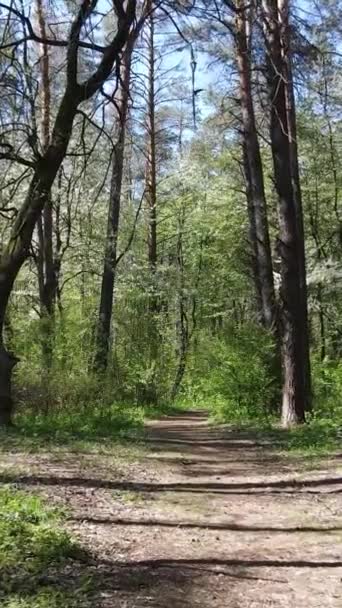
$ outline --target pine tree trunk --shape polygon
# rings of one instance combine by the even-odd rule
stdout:
[[[255,268],[257,275],[255,281],[261,302],[261,316],[262,322],[266,328],[276,331],[276,309],[272,262],[267,213],[267,208],[264,184],[263,170],[256,125],[254,107],[252,95],[251,70],[251,22],[252,16],[250,6],[243,0],[238,0],[237,4],[239,11],[236,18],[236,54],[240,84],[240,97],[243,132],[246,178],[248,182],[250,230],[250,235],[253,240],[252,246],[255,254]]]
[[[148,11],[150,14],[148,26],[148,89],[147,112],[147,150],[145,195],[148,209],[148,260],[150,269],[151,283],[151,290],[148,304],[150,319],[150,376],[146,388],[145,401],[154,404],[157,400],[157,391],[155,374],[158,356],[158,347],[159,333],[157,325],[158,321],[157,317],[159,310],[158,298],[156,281],[157,263],[157,193],[156,170],[156,138],[155,115],[155,51],[153,1],[149,0],[148,5]]]
[[[307,332],[307,325],[303,327],[300,253],[304,238],[303,232],[299,233],[296,204],[292,178],[287,106],[285,85],[286,75],[284,60],[282,53],[278,6],[276,0],[264,0],[264,19],[268,69],[267,73],[271,111],[271,140],[275,183],[278,196],[279,235],[279,248],[281,260],[281,313],[283,380],[282,419],[284,427],[304,422],[307,397],[306,392],[305,371],[309,366],[303,358],[303,348],[302,331]]]
[[[298,236],[298,252],[299,256],[302,328],[308,328],[308,307],[307,303],[308,297],[306,274],[305,237],[304,231],[302,199],[298,157],[296,114],[296,110],[293,83],[292,64],[290,40],[289,25],[289,5],[288,0],[278,0],[279,15],[281,30],[282,54],[285,71],[285,89],[287,112],[287,120],[292,183],[296,212],[296,216]],[[311,369],[310,360],[309,332],[303,329],[302,334],[302,338],[303,360],[305,364],[303,368],[306,399],[305,407],[308,412],[312,409]]]
[[[154,32],[154,17],[152,12],[149,21],[149,38],[148,42],[149,60],[149,69],[147,123],[148,144],[146,170],[146,197],[149,217],[148,224],[148,258],[152,275],[155,275],[157,264],[157,203],[156,180],[156,143],[155,120],[155,65]],[[151,300],[151,308],[156,308],[153,296]],[[151,4],[151,11],[152,9],[152,1]]]
[[[118,124],[116,136],[116,141],[113,153],[111,185],[108,212],[104,263],[102,276],[99,312],[96,335],[95,371],[103,371],[107,368],[111,331],[117,258],[117,247],[120,216],[122,181],[123,177],[126,125],[128,110],[131,67],[132,56],[135,39],[132,34],[127,44],[122,62],[122,75],[117,105],[118,119]]]

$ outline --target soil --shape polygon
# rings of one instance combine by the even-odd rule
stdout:
[[[91,596],[90,605],[95,608],[208,608],[342,608],[342,454],[317,462],[277,455],[268,442],[248,432],[214,428],[209,426],[204,413],[188,412],[148,423],[145,449],[134,459],[89,453],[32,455],[10,454],[2,457],[2,481],[15,481],[20,485],[37,491],[68,508],[67,528],[80,540],[85,556],[71,566],[63,585],[70,588],[82,585]]]

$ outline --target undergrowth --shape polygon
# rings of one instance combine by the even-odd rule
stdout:
[[[144,420],[173,414],[181,409],[181,405],[176,406],[165,404],[149,406],[141,406],[125,404],[115,404],[109,405],[98,403],[93,405],[64,407],[46,412],[42,411],[37,411],[32,407],[24,407],[17,412],[14,421],[14,426],[7,429],[0,429],[0,452],[15,451],[23,451],[34,452],[40,450],[67,450],[73,452],[86,451],[101,453],[114,452],[120,445],[120,451],[125,450],[141,449],[144,436]]]
[[[75,561],[83,557],[82,551],[69,535],[60,525],[63,515],[60,510],[49,507],[38,497],[8,486],[0,489],[0,604],[2,608],[71,608],[82,605],[81,599],[75,600],[75,590],[67,589],[63,592],[63,576],[68,578],[68,571],[74,567]],[[77,594],[81,591],[78,587]]]

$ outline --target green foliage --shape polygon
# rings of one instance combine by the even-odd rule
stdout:
[[[14,489],[10,487],[3,487],[0,491],[0,605],[9,608],[47,608],[51,606],[55,608],[63,607],[70,608],[75,604],[68,600],[68,596],[52,586],[46,585],[41,580],[48,580],[48,573],[62,568],[71,560],[79,558],[82,554],[80,548],[60,526],[62,513],[56,509],[48,508],[40,498]]]
[[[308,456],[313,456],[325,454],[332,454],[340,449],[342,437],[342,362],[330,361],[321,362],[314,357],[312,366],[314,397],[313,410],[311,414],[307,414],[307,421],[305,425],[287,429],[280,429],[277,420],[272,419],[266,420],[261,417],[245,419],[241,422],[248,422],[255,430],[259,430],[262,438],[269,437],[273,447],[277,450],[302,454]],[[272,422],[272,427],[265,428],[265,422]]]
[[[210,410],[214,419],[219,422],[240,423],[256,420],[268,420],[275,402],[277,386],[272,371],[275,350],[272,337],[256,325],[251,324],[241,327],[229,326],[225,328],[224,338],[207,333],[202,335],[196,346],[189,372],[187,386],[184,392],[184,398],[190,402],[196,403]]]
[[[285,438],[282,439],[281,444],[285,441],[285,446],[287,450],[312,455],[328,453],[332,453],[340,447],[342,438],[341,427],[342,421],[338,422],[336,419],[331,419],[314,417],[304,426],[292,429],[286,433]]]
[[[305,426],[292,430],[288,439],[288,445],[289,449],[316,453],[323,452],[330,452],[339,448],[341,444],[342,434],[342,366],[341,362],[331,361],[320,362],[314,358],[312,369],[313,373],[314,395],[314,407],[313,412],[308,418],[307,424]]]
[[[35,264],[26,265],[16,283],[6,324],[6,342],[21,359],[16,371],[17,433],[7,434],[2,447],[22,440],[35,446],[48,441],[75,446],[78,441],[113,443],[113,439],[138,436],[144,418],[172,412],[171,396],[182,352],[181,319],[186,337],[185,369],[176,405],[209,408],[213,421],[263,425],[273,423],[280,410],[280,367],[271,337],[258,326],[256,301],[252,272],[244,180],[241,170],[241,146],[225,92],[216,88],[208,100],[209,106],[196,134],[184,137],[181,153],[168,144],[168,154],[161,154],[158,179],[158,265],[152,274],[147,253],[148,215],[144,203],[134,225],[144,179],[145,157],[128,152],[123,188],[118,249],[119,255],[130,242],[130,247],[118,266],[115,281],[112,341],[107,372],[98,378],[92,371],[95,328],[98,310],[109,182],[104,174],[110,152],[104,140],[82,177],[75,192],[68,190],[79,166],[70,167],[54,197],[60,196],[62,241],[67,246],[67,232],[71,229],[70,241],[63,255],[60,277],[61,296],[50,345],[53,352],[51,368],[44,359],[43,341],[50,332],[40,317]],[[304,429],[289,432],[287,447],[329,445],[341,424],[342,371],[338,361],[342,352],[341,243],[341,216],[339,209],[341,182],[338,143],[341,137],[339,70],[332,53],[325,67],[319,63],[310,72],[313,84],[298,102],[298,137],[305,230],[315,410]],[[276,287],[279,287],[279,262],[276,246],[278,226],[270,147],[260,138],[264,170]],[[266,124],[256,105],[259,135],[266,135]],[[149,304],[152,291],[158,299],[158,312],[152,314]],[[157,148],[164,149],[165,140],[158,140]],[[330,358],[322,365],[317,358]],[[318,91],[327,90],[323,99]]]
[[[326,359],[325,361],[321,362],[314,358],[312,367],[313,375],[315,401],[314,416],[317,418],[334,420],[342,425],[342,362],[340,361]]]
[[[34,436],[47,437],[62,442],[67,442],[74,439],[93,440],[104,438],[118,439],[141,428],[143,420],[143,412],[142,408],[116,404],[110,405],[96,403],[92,405],[88,403],[86,407],[66,408],[56,411],[52,410],[49,414],[42,413],[24,412],[16,417],[17,425],[22,429],[23,434]]]

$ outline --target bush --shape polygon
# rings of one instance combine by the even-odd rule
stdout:
[[[342,362],[338,361],[331,361],[327,360],[323,362],[314,359],[312,367],[314,396],[314,417],[322,419],[333,420],[342,426]]]
[[[273,341],[270,335],[254,325],[242,328],[229,328],[224,339],[221,337],[217,338],[208,334],[202,335],[197,344],[183,394],[183,400],[195,403],[210,410],[216,420],[226,422],[245,422],[255,419],[268,419],[276,401],[278,387],[273,372],[275,352]]]
[[[65,408],[53,409],[48,413],[36,412],[27,408],[17,414],[15,421],[16,425],[15,433],[20,432],[23,437],[31,437],[66,444],[72,442],[76,439],[88,441],[99,441],[105,438],[113,441],[127,436],[134,437],[143,426],[144,412],[142,408],[126,405],[100,403],[91,405],[73,407],[66,404]]]

